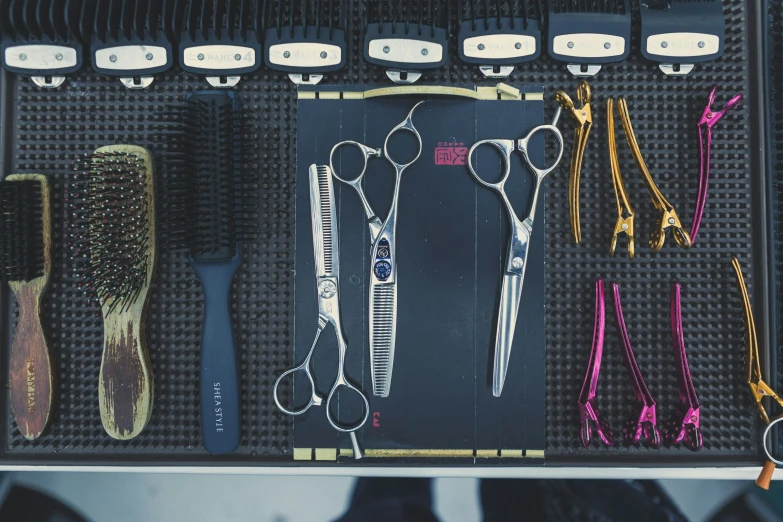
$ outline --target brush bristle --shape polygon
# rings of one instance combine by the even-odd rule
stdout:
[[[223,94],[196,93],[182,107],[167,109],[163,115],[163,126],[171,148],[161,156],[161,170],[167,207],[168,243],[174,246],[186,246],[194,259],[220,259],[233,257],[239,242],[256,237],[257,216],[254,212],[254,186],[247,171],[242,166],[243,143],[242,137],[245,126],[242,117],[236,114],[232,99]]]
[[[0,208],[2,209],[0,217],[0,261],[4,278],[9,281],[28,281],[44,275],[44,254],[42,192],[41,182],[34,180],[0,181]]]
[[[152,255],[150,210],[148,206],[148,176],[143,158],[131,153],[109,152],[86,155],[76,166],[77,172],[72,204],[74,225],[72,246],[75,265],[82,271],[84,283],[95,291],[102,303],[110,303],[112,308],[125,309],[133,303],[147,283],[147,274]]]

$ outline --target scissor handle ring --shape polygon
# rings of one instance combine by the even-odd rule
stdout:
[[[423,145],[421,135],[413,124],[412,120],[413,114],[420,104],[426,103],[424,101],[420,101],[411,109],[406,118],[406,119],[396,126],[389,132],[384,141],[383,152],[386,159],[394,166],[398,173],[401,172],[418,160],[422,153]],[[418,144],[418,151],[415,157],[410,161],[406,163],[399,163],[392,159],[388,149],[388,144],[390,139],[396,132],[401,130],[410,132],[417,138]]]
[[[564,143],[562,135],[557,126],[553,124],[546,124],[534,128],[523,138],[517,140],[517,147],[524,156],[527,166],[534,171],[539,180],[543,179],[557,167],[561,160],[564,150]],[[528,154],[528,145],[531,138],[539,132],[550,132],[554,134],[558,141],[559,148],[557,157],[551,165],[540,168],[533,163]]]
[[[307,366],[309,363],[309,357],[303,364],[289,369],[280,375],[275,382],[273,389],[273,395],[274,401],[278,408],[284,413],[288,415],[295,416],[303,414],[313,406],[320,406],[322,402],[322,398],[317,395],[313,378]],[[298,410],[290,410],[284,407],[278,397],[278,390],[280,382],[287,376],[292,375],[297,372],[304,372],[308,379],[311,387],[311,396],[309,402],[302,408]]]
[[[487,139],[478,141],[469,149],[468,158],[468,167],[471,173],[478,183],[484,186],[495,190],[502,191],[505,183],[510,174],[510,157],[515,145],[513,140],[501,139]],[[475,170],[472,159],[475,151],[481,146],[486,144],[490,145],[497,149],[501,154],[503,173],[500,179],[495,182],[489,182],[483,179]]]
[[[762,439],[762,443],[764,451],[766,455],[769,460],[777,465],[783,465],[783,461],[775,459],[772,455],[767,445],[767,439],[773,426],[783,421],[783,416],[780,416],[769,423],[766,428],[763,435]]]
[[[345,433],[349,433],[354,432],[364,426],[369,416],[369,403],[365,395],[345,378],[336,381],[329,394],[326,403],[326,415],[329,422],[335,430]],[[352,426],[346,427],[340,424],[332,418],[330,406],[331,400],[335,396],[336,392],[341,386],[348,388],[352,392],[354,392],[362,398],[364,414],[362,419],[356,424]]]
[[[381,152],[380,149],[375,149],[358,142],[350,140],[346,140],[338,143],[331,149],[329,160],[329,165],[333,176],[338,180],[349,185],[359,184],[366,171],[369,159],[372,157],[380,157]],[[362,154],[364,163],[360,173],[354,178],[349,179],[341,177],[338,173],[333,164],[333,156],[337,150],[344,146],[352,146],[358,148]]]

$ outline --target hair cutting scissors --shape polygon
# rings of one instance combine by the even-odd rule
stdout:
[[[362,186],[369,158],[381,156],[381,149],[372,148],[354,141],[343,141],[334,146],[330,154],[330,167],[335,178],[353,188],[359,196],[367,216],[371,242],[371,265],[369,303],[371,370],[374,395],[384,397],[389,396],[394,357],[396,337],[397,286],[396,239],[396,225],[400,185],[403,172],[420,158],[422,150],[421,136],[413,124],[412,119],[415,110],[426,101],[420,101],[411,109],[406,118],[389,132],[385,139],[382,151],[384,156],[394,169],[396,177],[391,206],[385,221],[381,221],[368,202]],[[341,146],[353,146],[359,148],[364,158],[364,166],[356,178],[343,178],[334,167],[334,154]],[[410,132],[416,137],[418,144],[418,151],[410,161],[402,163],[395,161],[389,153],[389,139],[398,131]]]
[[[347,347],[341,325],[339,295],[339,247],[336,210],[330,167],[312,165],[309,169],[311,212],[316,273],[316,287],[318,303],[318,327],[311,347],[303,362],[280,375],[274,384],[273,393],[274,400],[279,409],[286,414],[294,416],[302,414],[314,406],[320,406],[324,399],[317,393],[311,369],[311,360],[320,335],[329,324],[333,326],[337,339],[339,354],[337,377],[326,400],[326,416],[333,428],[340,432],[349,433],[353,446],[355,459],[363,456],[354,432],[359,429],[366,423],[369,415],[369,405],[367,399],[362,392],[347,380],[344,371],[344,363]],[[311,394],[309,402],[303,407],[297,410],[290,410],[283,406],[278,395],[278,388],[284,378],[297,372],[304,372],[310,384]],[[332,417],[331,402],[340,386],[360,396],[363,403],[363,416],[359,423],[349,426],[341,424]]]
[[[515,140],[505,139],[491,139],[478,141],[469,149],[468,162],[469,170],[478,183],[498,193],[506,208],[511,225],[512,231],[508,246],[506,265],[504,270],[497,325],[493,375],[493,396],[500,397],[506,376],[521,297],[530,238],[532,233],[537,201],[541,185],[547,175],[555,169],[562,158],[564,146],[562,134],[556,125],[562,110],[558,107],[551,124],[539,126],[533,129],[523,138]],[[535,176],[532,204],[525,220],[520,220],[513,208],[505,190],[505,184],[511,172],[511,153],[516,150],[520,152],[527,167]],[[475,151],[483,145],[492,145],[502,154],[502,178],[496,182],[488,182],[477,173],[473,166]],[[551,132],[557,139],[558,145],[557,156],[551,166],[540,169],[533,164],[529,156],[529,143],[533,136],[540,132]]]

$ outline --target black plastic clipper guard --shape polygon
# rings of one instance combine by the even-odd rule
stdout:
[[[447,24],[450,20],[449,11],[450,2],[443,3],[432,0],[419,2],[412,0],[398,0],[391,2],[367,2],[367,8],[364,41],[364,59],[373,64],[402,70],[422,70],[441,68],[448,59],[449,48]]]
[[[498,66],[503,65],[513,65],[537,59],[541,53],[542,8],[539,0],[524,0],[519,2],[500,0],[494,0],[490,9],[484,8],[490,4],[477,0],[470,0],[457,9],[458,21],[458,42],[457,46],[460,59],[467,63]]]
[[[173,48],[173,35],[164,29],[170,26],[163,17],[164,13],[171,16],[177,11],[176,0],[97,0],[94,16],[94,30],[91,43],[91,63],[94,70],[102,75],[130,78],[153,75],[170,69],[174,63]]]
[[[340,70],[345,66],[347,58],[346,31],[348,6],[343,1],[321,0],[286,2],[274,2],[270,0],[264,0],[266,24],[264,59],[267,66],[273,70],[289,73],[299,74],[322,73]]]
[[[628,57],[631,49],[631,11],[629,0],[584,1],[578,0],[549,0],[548,27],[548,54],[555,60],[575,64],[603,64],[623,61]]]
[[[716,59],[723,55],[726,29],[723,4],[722,0],[651,0],[640,4],[641,28],[640,46],[642,55],[651,61],[668,64],[692,64]]]
[[[176,26],[173,30],[179,37],[179,63],[183,70],[196,74],[211,76],[229,76],[246,74],[257,70],[261,64],[261,28],[259,22],[262,16],[258,0],[217,0],[203,1],[193,0],[188,5],[183,23]]]
[[[84,23],[84,18],[93,12],[95,0],[1,0],[0,5],[0,52],[2,52],[2,65],[8,71],[24,75],[43,76],[64,75],[78,71],[82,67],[85,47],[88,43],[91,27]]]

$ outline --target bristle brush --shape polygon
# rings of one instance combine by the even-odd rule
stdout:
[[[50,191],[47,178],[39,174],[19,174],[8,176],[0,185],[0,206],[2,213],[0,220],[0,257],[3,275],[16,297],[19,313],[11,349],[9,368],[9,391],[12,411],[21,434],[30,441],[40,436],[49,421],[53,407],[54,376],[49,345],[42,322],[41,309],[42,299],[48,285],[51,269],[51,216]]]
[[[240,163],[240,122],[233,93],[221,91],[203,91],[190,94],[185,104],[168,110],[165,131],[171,147],[162,162],[167,193],[172,199],[171,204],[182,211],[178,216],[167,216],[173,223],[173,235],[189,251],[189,261],[201,283],[204,295],[204,313],[202,325],[200,365],[200,396],[202,437],[205,450],[218,454],[233,452],[240,443],[240,413],[236,347],[230,313],[230,294],[233,278],[242,260],[242,242],[252,224],[253,215],[246,212],[248,193]]]
[[[74,213],[76,230],[73,244],[75,263],[81,268],[85,284],[95,292],[100,302],[103,318],[104,340],[99,382],[99,400],[102,423],[107,433],[115,439],[125,440],[138,436],[150,420],[153,400],[153,378],[145,337],[145,315],[156,266],[155,201],[152,155],[146,149],[131,144],[101,147],[78,163]]]

